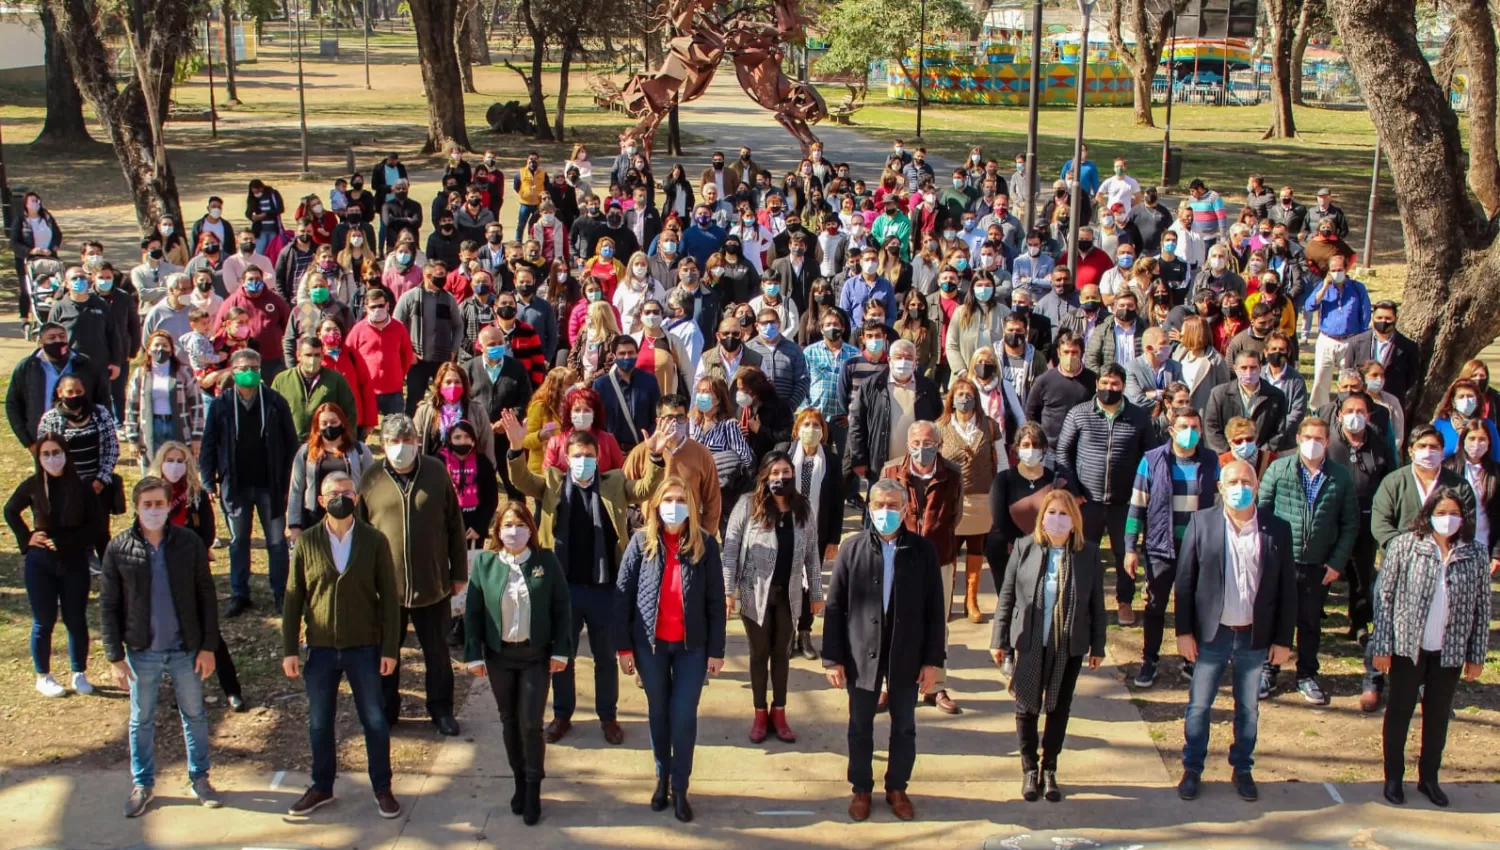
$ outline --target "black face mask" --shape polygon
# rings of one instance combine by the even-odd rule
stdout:
[[[776,479],[768,479],[767,484],[768,491],[774,496],[782,496],[790,494],[794,488],[792,487],[793,481],[789,478],[778,478]]]
[[[496,310],[499,317],[508,321],[515,318],[517,314],[517,308],[513,305],[503,305]]]
[[[205,293],[212,291],[212,279],[208,280],[201,280],[194,284],[197,291]]]
[[[822,333],[825,340],[832,342],[836,342],[842,338],[843,332],[840,327],[829,327],[823,329]]]
[[[995,376],[997,368],[995,364],[987,362],[983,362],[975,365],[975,375],[980,381],[987,382]]]
[[[1287,353],[1278,351],[1267,353],[1266,357],[1269,364],[1279,369],[1285,366],[1287,359]]]
[[[535,293],[537,288],[535,284],[522,284],[517,286],[517,291],[523,298],[531,298]]]
[[[1105,406],[1112,406],[1117,404],[1122,400],[1123,396],[1122,391],[1113,389],[1099,389],[1096,393],[1096,397],[1099,403]]]
[[[327,514],[332,517],[339,520],[346,519],[353,515],[356,506],[354,497],[341,493],[328,498],[325,507]]]
[[[325,426],[320,429],[320,434],[325,441],[336,442],[340,440],[345,433],[345,427],[342,425],[335,425]]]
[[[451,452],[460,457],[465,457],[473,450],[473,444],[457,444],[449,442],[448,448]]]
[[[618,228],[622,226],[623,222],[623,215],[619,213],[609,213],[606,217],[606,222],[609,227],[614,228]]]
[[[1137,311],[1129,309],[1122,309],[1116,312],[1116,315],[1119,320],[1127,324],[1133,324],[1137,317]]]
[[[1394,322],[1381,320],[1373,322],[1373,326],[1376,331],[1382,334],[1388,334],[1394,327]]]
[[[86,397],[80,396],[65,397],[61,398],[60,403],[63,408],[71,413],[77,413],[83,410],[86,404]]]
[[[834,300],[833,292],[821,292],[814,295],[814,300],[818,305],[827,306],[833,304]]]
[[[741,339],[737,336],[722,338],[719,342],[722,349],[727,352],[732,353],[738,350],[741,344]]]
[[[503,241],[503,234],[491,234],[486,238],[489,245],[500,245]]]
[[[1004,334],[1004,341],[1005,345],[1011,348],[1021,348],[1026,340],[1023,334],[1012,332]],[[978,370],[976,367],[976,375]]]
[[[54,361],[61,361],[67,356],[68,350],[68,343],[65,341],[43,343],[41,347],[46,357]]]
[[[169,362],[173,356],[171,352],[165,349],[155,349],[150,352],[151,359],[154,363],[161,364]]]
[[[1087,240],[1079,239],[1077,245],[1080,253],[1086,253],[1094,248],[1094,240]]]

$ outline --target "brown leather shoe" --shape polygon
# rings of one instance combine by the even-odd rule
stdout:
[[[1123,626],[1133,626],[1136,622],[1136,615],[1130,602],[1119,602],[1117,610],[1119,624]]]
[[[934,693],[927,695],[929,704],[933,705],[946,714],[956,715],[961,713],[961,709],[951,697],[945,689],[940,689]]]
[[[905,791],[887,791],[886,796],[886,801],[891,806],[893,814],[899,819],[905,821],[912,821],[915,817],[914,806]]]
[[[601,721],[601,727],[605,739],[609,744],[617,746],[623,743],[625,735],[623,729],[617,721],[611,720],[606,721]]]
[[[395,819],[401,815],[402,808],[389,789],[374,796],[379,816],[386,819]]]
[[[544,738],[547,744],[555,744],[565,736],[570,730],[572,725],[570,720],[559,718],[554,718],[546,727],[544,733]]]
[[[1359,706],[1361,711],[1367,713],[1372,713],[1378,710],[1380,706],[1381,696],[1379,691],[1373,690],[1363,690],[1359,698]]]
[[[868,819],[871,813],[872,797],[871,793],[854,793],[848,810],[851,821],[862,822]]]
[[[317,809],[334,801],[334,794],[327,792],[323,792],[309,786],[305,793],[288,810],[289,814],[295,816],[307,816]]]

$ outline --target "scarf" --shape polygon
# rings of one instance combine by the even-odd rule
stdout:
[[[608,521],[603,515],[598,479],[600,474],[596,471],[594,481],[587,487],[578,486],[570,474],[566,475],[563,498],[570,510],[574,505],[575,494],[580,497],[588,511],[594,540],[594,562],[592,566],[592,583],[596,585],[609,583],[608,561],[612,559],[612,554],[608,550],[608,543],[604,528],[604,522]],[[558,548],[563,549],[567,541],[563,536],[556,541]],[[565,551],[560,553],[564,564],[566,555]],[[577,527],[571,521],[567,527]]]
[[[456,491],[461,510],[467,511],[476,508],[478,504],[477,479],[477,463],[476,454],[478,450],[476,445],[465,456],[460,456],[445,447],[440,452]]]

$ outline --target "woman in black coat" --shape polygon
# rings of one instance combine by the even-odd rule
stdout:
[[[990,506],[992,514],[992,527],[986,543],[986,556],[991,566],[997,598],[1001,591],[1012,548],[1017,541],[1032,534],[1045,496],[1051,490],[1067,486],[1066,480],[1060,478],[1055,470],[1044,465],[1048,444],[1045,432],[1038,423],[1028,422],[1017,431],[1015,445],[1017,464],[1001,472],[995,478],[990,491]],[[1005,669],[1008,676],[1010,666],[1007,662]]]
[[[87,610],[90,582],[88,558],[108,524],[103,505],[72,467],[65,439],[58,433],[42,433],[32,447],[34,474],[22,481],[4,505],[4,516],[24,556],[24,582],[33,617],[30,645],[38,692],[47,697],[62,697],[67,691],[51,674],[52,634],[60,611],[68,634],[73,690],[82,695],[94,691],[86,676],[89,645]],[[25,522],[24,512],[31,510],[32,523]]]
[[[796,441],[776,444],[774,451],[786,453],[792,457],[795,487],[813,506],[819,549],[825,562],[834,559],[841,538],[844,516],[844,486],[840,448],[830,440],[830,430],[824,416],[813,407],[798,412],[793,429]],[[808,660],[817,660],[820,656],[811,635],[814,623],[810,594],[803,594],[797,626],[797,636],[793,649]]]
[[[1016,724],[1023,769],[1023,799],[1033,803],[1043,794],[1050,803],[1062,800],[1055,774],[1067,727],[1073,693],[1086,656],[1089,668],[1096,671],[1104,659],[1106,630],[1103,573],[1097,545],[1084,540],[1081,517],[1073,495],[1057,489],[1044,497],[1039,520],[1031,536],[1019,540],[1013,552],[994,619],[990,654],[998,667],[1011,652],[1017,656],[1009,688],[1016,701]],[[1040,739],[1041,757],[1038,761],[1038,719],[1044,712],[1047,717],[1045,735]]]
[[[1490,432],[1485,419],[1476,419],[1464,426],[1458,433],[1460,449],[1444,461],[1444,466],[1464,477],[1474,491],[1477,505],[1475,541],[1488,556],[1492,573],[1500,563],[1500,465],[1493,460],[1490,443]]]

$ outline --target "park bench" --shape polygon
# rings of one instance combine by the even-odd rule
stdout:
[[[851,86],[849,95],[829,114],[835,124],[844,125],[851,125],[853,115],[865,106],[863,95]]]

